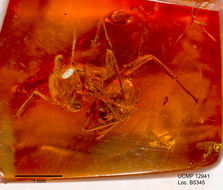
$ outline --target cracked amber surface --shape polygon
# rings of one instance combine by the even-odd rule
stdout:
[[[221,64],[220,13],[217,11],[199,8],[141,0],[98,0],[94,1],[88,0],[77,1],[65,0],[15,0],[10,2],[0,36],[0,168],[2,178],[6,181],[29,180],[40,177],[49,179],[76,178],[146,173],[157,173],[193,169],[209,166],[218,160],[221,149],[222,119]]]

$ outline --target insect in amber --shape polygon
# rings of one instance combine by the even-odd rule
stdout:
[[[76,35],[74,31],[74,36],[72,48],[72,55],[68,64],[64,63],[62,54],[55,56],[54,65],[54,70],[50,75],[48,81],[48,88],[50,97],[43,94],[36,89],[21,106],[18,110],[16,114],[17,117],[21,116],[30,102],[32,101],[34,96],[36,95],[51,103],[59,106],[66,111],[75,112],[79,111],[84,103],[93,99],[90,110],[87,114],[87,121],[83,130],[87,132],[94,131],[96,135],[96,139],[98,140],[105,136],[110,130],[128,118],[135,108],[137,100],[137,87],[129,79],[131,74],[146,63],[157,63],[165,72],[169,77],[176,81],[181,88],[197,103],[198,99],[188,90],[184,86],[178,79],[176,75],[160,60],[152,54],[146,54],[123,66],[123,70],[119,70],[118,64],[112,49],[112,45],[109,39],[105,25],[105,21],[115,22],[118,24],[127,24],[131,21],[132,17],[127,15],[123,10],[119,11],[115,11],[98,24],[98,31],[102,25],[104,30],[107,41],[110,46],[106,52],[105,67],[91,67],[78,63],[74,61],[76,40]],[[95,39],[97,40],[98,33],[97,31]]]

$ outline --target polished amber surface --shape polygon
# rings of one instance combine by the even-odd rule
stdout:
[[[77,1],[69,0],[15,0],[10,2],[0,37],[0,128],[1,132],[0,165],[1,172],[6,181],[29,180],[41,175],[48,179],[93,177],[125,174],[158,173],[205,167],[217,161],[221,148],[222,115],[220,22],[219,12],[211,10],[140,0],[98,0],[94,1],[88,0]]]

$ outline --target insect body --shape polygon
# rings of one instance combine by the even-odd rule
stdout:
[[[27,106],[32,100],[35,95],[36,95],[49,102],[55,104],[68,111],[73,112],[79,111],[84,103],[91,100],[91,107],[87,115],[87,121],[83,129],[84,131],[88,132],[92,131],[95,132],[97,141],[104,136],[113,128],[128,118],[134,110],[137,100],[137,88],[129,79],[130,75],[143,65],[152,61],[156,63],[174,80],[178,83],[183,90],[197,102],[198,100],[193,96],[191,92],[182,85],[176,76],[164,63],[154,56],[150,54],[147,54],[140,57],[124,66],[122,70],[120,71],[114,54],[111,46],[106,52],[105,67],[90,67],[79,64],[74,61],[73,60],[76,41],[76,35],[74,35],[72,50],[72,54],[70,62],[68,65],[64,64],[62,55],[56,55],[54,62],[54,70],[50,75],[48,81],[48,88],[50,97],[47,97],[37,90],[36,89],[17,111],[16,116],[19,117],[25,110]],[[105,35],[108,37],[106,29],[104,24]],[[109,44],[111,44],[110,40],[107,38]]]

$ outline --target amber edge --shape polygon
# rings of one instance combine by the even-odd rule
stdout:
[[[103,181],[124,180],[130,180],[149,179],[166,178],[175,177],[179,174],[187,173],[190,172],[190,174],[195,174],[209,171],[214,169],[218,167],[218,166],[222,160],[222,150],[219,155],[215,161],[209,165],[205,166],[201,166],[196,168],[189,168],[181,170],[170,170],[163,172],[150,172],[146,171],[144,172],[126,173],[114,174],[94,175],[90,176],[68,177],[62,177],[64,176],[59,174],[57,175],[36,175],[32,174],[28,175],[17,175],[16,174],[14,178],[1,178],[0,183],[29,183],[33,183],[35,179],[36,180],[43,180],[48,183],[69,182],[74,182],[95,181]],[[28,177],[23,177],[25,176],[30,176]]]

